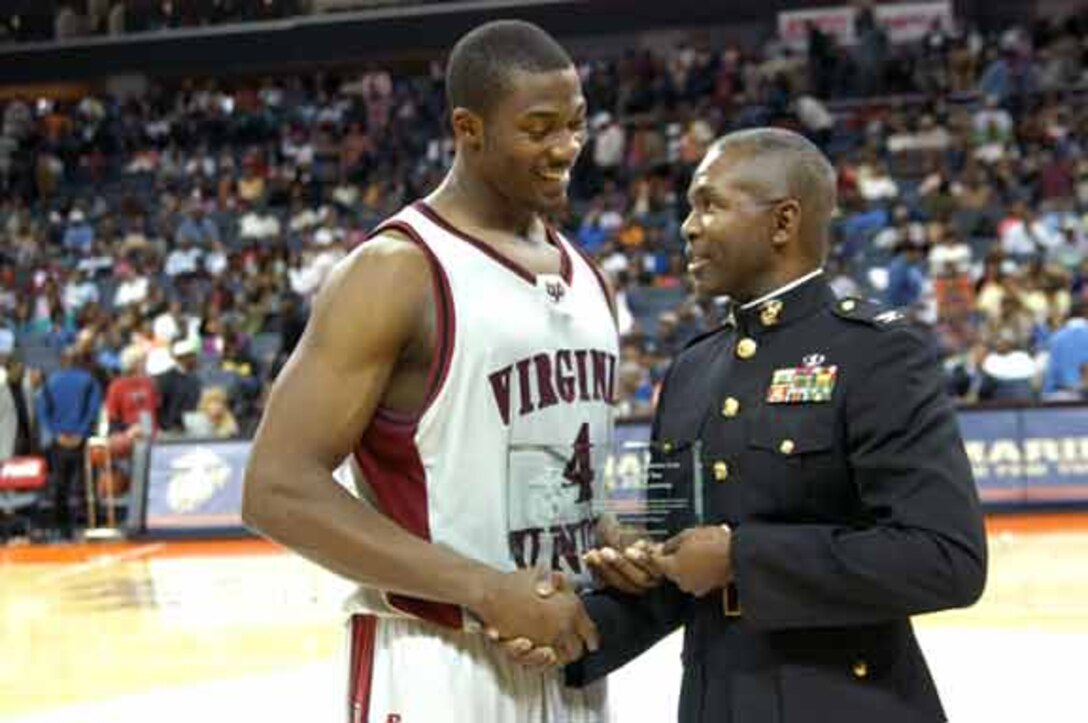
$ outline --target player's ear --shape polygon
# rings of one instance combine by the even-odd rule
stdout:
[[[483,145],[483,120],[478,114],[464,107],[458,107],[453,110],[451,119],[455,141],[477,151]]]

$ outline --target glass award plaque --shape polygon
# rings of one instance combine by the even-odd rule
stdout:
[[[684,529],[704,520],[703,473],[699,443],[679,444],[668,442],[627,441],[601,447],[577,440],[572,444],[513,444],[508,447],[507,538],[512,558],[519,568],[537,568],[542,576],[553,570],[563,572],[578,588],[593,581],[581,558],[585,552],[601,546],[601,523],[611,524],[626,544],[639,539],[660,543]]]

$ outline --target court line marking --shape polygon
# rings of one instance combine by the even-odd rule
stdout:
[[[43,585],[49,585],[90,572],[152,555],[164,547],[165,543],[160,542],[137,546],[137,547],[117,553],[105,553],[90,560],[72,565],[67,565],[58,570],[47,572],[36,580],[34,584]]]

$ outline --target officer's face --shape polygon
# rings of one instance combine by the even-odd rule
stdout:
[[[696,170],[689,188],[690,212],[681,229],[687,241],[688,268],[696,293],[702,296],[728,296],[737,301],[745,301],[762,288],[773,263],[771,238],[774,230],[772,214],[768,212],[775,200],[752,181],[752,163],[727,152],[720,154],[712,150]]]

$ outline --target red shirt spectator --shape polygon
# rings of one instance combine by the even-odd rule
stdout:
[[[1074,195],[1074,167],[1072,162],[1065,159],[1058,158],[1050,155],[1046,160],[1040,172],[1039,178],[1040,194],[1043,200],[1060,200],[1071,199]]]
[[[152,432],[157,429],[156,411],[158,399],[154,381],[144,373],[144,352],[136,347],[130,347],[122,353],[121,364],[124,375],[112,381],[107,389],[106,408],[111,432],[125,431],[136,425],[140,425],[145,414]]]

